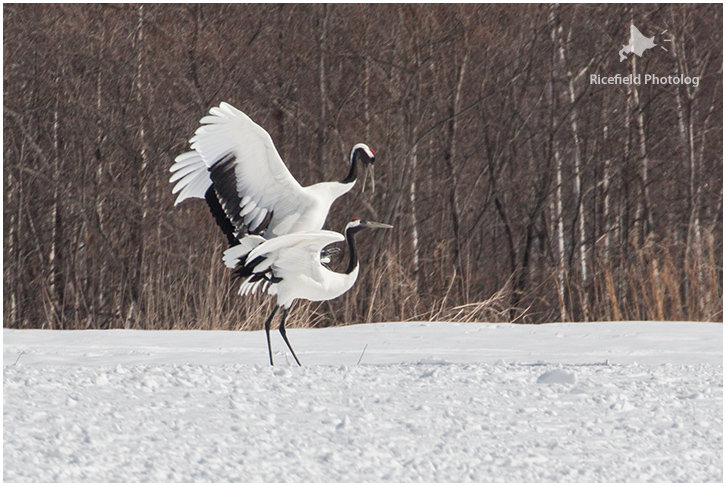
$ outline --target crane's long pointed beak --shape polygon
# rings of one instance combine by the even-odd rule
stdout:
[[[367,170],[363,170],[363,175],[362,179],[361,192],[364,193],[365,193],[366,188],[366,184],[368,175],[368,171]]]
[[[375,184],[374,165],[370,165],[371,181],[371,193],[374,194],[375,192]]]
[[[371,193],[374,194],[375,192],[375,184],[374,165],[370,164],[363,172],[363,179],[362,183],[361,192],[365,193],[366,189],[366,185],[368,177],[368,173],[370,172],[371,182]]]
[[[367,227],[372,228],[388,229],[393,228],[393,226],[389,224],[375,222],[367,221],[365,224]]]

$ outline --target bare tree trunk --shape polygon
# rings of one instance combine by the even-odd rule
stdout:
[[[603,229],[605,233],[604,248],[603,257],[605,266],[609,263],[613,229],[610,222],[611,218],[611,209],[612,199],[610,191],[612,163],[608,152],[605,153],[604,160],[604,165],[603,184],[602,189],[604,194],[603,203]],[[603,143],[603,148],[607,151],[608,137],[608,126],[607,122],[603,121],[602,135]]]
[[[19,327],[21,310],[19,306],[21,277],[24,273],[22,266],[24,260],[21,256],[19,239],[22,232],[22,172],[18,171],[16,178],[13,171],[6,171],[5,176],[5,182],[7,189],[5,204],[13,209],[9,216],[8,236],[6,242],[6,253],[11,256],[11,262],[6,262],[4,269],[5,282],[9,284],[7,288],[10,294],[9,325]],[[19,158],[22,162],[23,151],[21,147]],[[24,147],[24,140],[20,145]]]
[[[138,10],[137,66],[135,83],[136,93],[136,100],[141,110],[141,117],[139,121],[139,134],[140,146],[141,168],[142,181],[149,165],[148,146],[146,132],[146,115],[149,110],[145,107],[153,101],[149,96],[148,85],[144,83],[145,62],[144,55],[145,48],[144,33],[145,24],[144,19],[143,5],[139,5]],[[146,184],[141,184],[141,207],[142,219],[146,219],[148,208],[148,192]],[[148,96],[144,100],[144,94]]]
[[[565,263],[564,221],[563,208],[563,166],[559,148],[559,144],[555,135],[556,126],[555,113],[557,109],[557,102],[558,96],[555,89],[557,66],[558,26],[559,22],[556,7],[550,7],[551,38],[553,49],[551,63],[549,86],[550,108],[550,143],[556,169],[556,183],[555,200],[550,204],[551,219],[555,224],[555,236],[557,245],[557,274],[556,279],[558,288],[560,320],[564,322],[568,319],[566,302],[565,287],[566,272]]]
[[[329,13],[328,6],[325,4],[322,5],[322,17],[319,21],[318,34],[319,62],[318,68],[319,94],[319,121],[317,133],[318,150],[317,151],[317,165],[320,180],[325,180],[326,169],[324,156],[327,124],[327,112],[326,71],[325,56],[327,37],[327,25]]]
[[[418,163],[418,144],[414,144],[412,151],[412,161],[409,190],[409,196],[411,207],[411,223],[412,227],[411,242],[413,257],[413,268],[415,292],[419,295],[419,281],[420,275],[419,258],[419,238],[418,221],[416,197],[416,182]],[[416,138],[416,131],[414,127],[413,137]]]
[[[456,272],[460,277],[461,289],[464,299],[468,302],[468,287],[465,276],[462,258],[462,245],[463,239],[460,233],[460,211],[458,199],[458,168],[455,163],[457,152],[457,146],[456,142],[458,129],[458,123],[463,83],[469,57],[469,47],[467,42],[464,57],[457,73],[457,80],[453,98],[449,110],[449,118],[445,144],[444,158],[450,175],[449,200],[451,220],[454,242],[453,249],[454,253],[452,257]]]
[[[558,142],[555,140],[553,143],[555,166],[556,164],[556,183],[555,202],[551,205],[552,221],[556,221],[557,263],[557,283],[560,302],[560,321],[565,322],[568,318],[565,289],[565,282],[567,275],[565,264],[564,217],[563,216],[563,188],[562,161],[559,150]]]
[[[96,254],[102,254],[102,249],[96,252],[96,248],[100,246],[94,236],[94,229],[88,220],[98,221],[98,230],[103,215],[102,201],[99,197],[99,188],[103,179],[103,163],[104,157],[103,146],[105,135],[104,125],[101,117],[103,106],[103,70],[99,67],[96,74],[96,119],[95,160],[96,168],[92,174],[93,185],[92,189],[91,200],[86,206],[89,216],[85,218],[85,245],[86,255],[84,272],[84,292],[90,296],[87,323],[90,328],[98,325],[98,313],[106,307],[106,292],[104,283],[107,270],[107,260],[100,258],[96,266]],[[102,21],[98,22],[101,32],[101,39],[97,56],[99,65],[104,56],[106,29]]]
[[[652,227],[651,214],[649,208],[649,162],[645,129],[643,106],[640,101],[639,90],[636,84],[627,85],[629,93],[632,98],[632,105],[635,110],[635,118],[637,125],[641,187],[640,191],[641,195],[638,200],[636,212],[636,241],[641,245]],[[630,55],[631,67],[631,73],[634,79],[637,75],[636,58],[638,56]]]
[[[583,190],[583,150],[578,127],[579,110],[576,103],[577,99],[575,92],[575,82],[587,71],[583,70],[577,75],[572,72],[567,59],[562,34],[562,28],[558,19],[556,34],[558,38],[559,50],[563,72],[566,71],[568,76],[568,92],[570,103],[570,122],[575,149],[574,153],[575,171],[575,197],[578,202],[578,226],[579,232],[578,237],[577,252],[580,270],[581,283],[583,287],[581,303],[582,307],[583,319],[588,321],[590,312],[589,307],[588,294],[586,290],[589,278],[587,256],[587,241],[584,191]],[[570,31],[568,38],[572,36]]]
[[[62,199],[63,195],[60,188],[61,182],[61,151],[59,135],[59,125],[60,93],[58,93],[53,115],[53,175],[54,181],[52,211],[52,226],[51,247],[49,257],[50,279],[49,291],[51,315],[50,327],[56,329],[63,329],[63,324],[64,289],[63,284],[63,236]],[[60,89],[60,73],[56,79],[56,88]]]
[[[409,123],[411,130],[411,139],[412,148],[411,159],[412,161],[409,181],[409,199],[411,210],[411,248],[413,256],[413,272],[414,290],[417,296],[420,295],[421,278],[420,261],[419,224],[418,218],[417,193],[419,143],[418,136],[418,121],[422,108],[422,87],[420,71],[421,69],[420,46],[419,37],[414,37],[413,42],[414,57],[416,73],[415,78],[415,87],[414,108],[412,111]],[[368,69],[368,62],[366,65]]]
[[[364,59],[364,70],[363,93],[365,132],[365,143],[370,143],[370,126],[371,122],[370,109],[370,79],[371,75],[370,60],[370,56],[366,55]],[[370,40],[370,35],[365,35],[366,53],[371,52],[369,38]]]
[[[135,200],[137,205],[136,216],[131,220],[132,233],[132,242],[134,254],[129,285],[129,305],[124,318],[125,327],[130,327],[134,319],[138,317],[140,300],[142,293],[142,268],[144,257],[144,229],[148,205],[148,193],[145,180],[149,165],[148,156],[148,149],[145,124],[146,124],[146,114],[144,94],[146,87],[143,82],[145,69],[144,60],[144,52],[145,48],[144,35],[145,23],[143,5],[139,5],[136,44],[136,70],[134,82],[134,88],[136,92],[136,101],[140,110],[139,130],[138,132],[140,148],[138,158],[138,164],[135,168],[136,173],[132,174]]]
[[[703,153],[705,146],[705,136],[709,120],[715,109],[715,96],[711,101],[700,131],[701,135],[701,146],[697,156],[696,149],[695,120],[696,116],[695,101],[701,85],[692,87],[678,84],[675,90],[675,96],[679,129],[681,136],[681,142],[685,148],[689,174],[687,203],[688,209],[688,221],[686,238],[685,265],[686,270],[695,269],[696,277],[696,288],[704,289],[705,277],[702,265],[704,259],[700,212],[700,201],[704,182],[701,168],[703,164]],[[672,37],[672,44],[677,62],[678,71],[686,77],[690,77],[686,56],[684,43]],[[706,292],[697,295],[689,289],[691,296],[689,300],[695,308],[688,311],[702,316],[709,293]],[[701,72],[709,60],[710,56],[706,56],[702,61]],[[691,284],[686,279],[686,285]],[[702,71],[699,76],[704,76]]]

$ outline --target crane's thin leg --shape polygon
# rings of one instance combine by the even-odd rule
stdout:
[[[286,306],[283,310],[283,313],[279,330],[284,340],[298,365],[301,366],[300,362],[297,357],[293,349],[290,344],[286,335],[286,331],[284,326],[287,315],[289,310]]]
[[[279,307],[280,306],[275,306],[272,312],[268,318],[265,323],[265,328],[267,339],[268,350],[270,361],[270,365],[274,367],[271,347],[270,338],[270,332],[271,322]]]

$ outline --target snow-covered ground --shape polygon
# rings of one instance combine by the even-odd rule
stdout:
[[[7,482],[212,481],[264,482],[535,481],[660,481],[721,482],[723,478],[723,324],[715,323],[621,322],[530,326],[501,324],[385,323],[326,329],[289,330],[288,335],[304,367],[294,365],[278,333],[274,332],[275,368],[268,366],[264,332],[168,331],[4,331],[3,479]]]

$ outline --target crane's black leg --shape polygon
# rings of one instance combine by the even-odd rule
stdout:
[[[284,340],[298,365],[301,366],[301,365],[293,349],[290,344],[286,335],[286,331],[284,327],[289,308],[283,308],[283,313],[279,330]]]
[[[272,312],[268,318],[265,323],[265,328],[267,339],[268,350],[270,361],[271,366],[274,366],[271,348],[270,337],[270,332],[271,322],[279,307],[280,306],[275,306]]]

